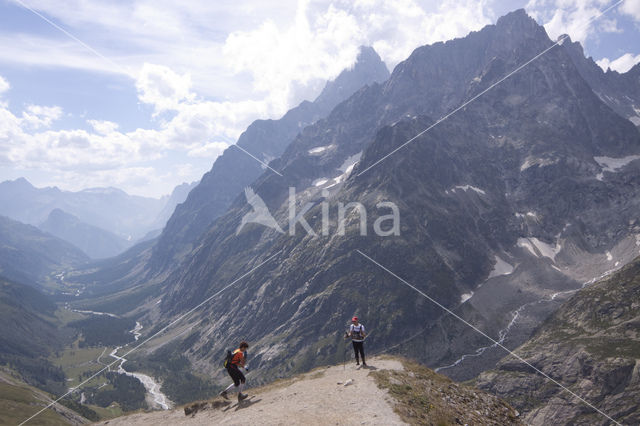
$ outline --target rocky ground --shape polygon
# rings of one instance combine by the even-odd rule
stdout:
[[[226,401],[221,398],[189,404],[170,411],[142,413],[114,419],[100,424],[109,426],[126,425],[188,425],[192,426],[217,424],[234,425],[259,424],[328,424],[353,425],[450,424],[497,425],[520,424],[515,410],[497,398],[477,389],[458,384],[426,368],[410,362],[387,358],[375,358],[370,361],[370,368],[357,367],[353,364],[323,367],[291,379],[281,380],[264,387],[246,390],[251,397],[239,404],[235,401]]]

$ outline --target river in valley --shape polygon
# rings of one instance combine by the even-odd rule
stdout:
[[[122,347],[118,346],[110,354],[111,357],[119,361],[117,372],[138,379],[144,386],[147,392],[147,401],[152,409],[160,409],[167,410],[171,408],[172,404],[170,400],[160,391],[160,384],[155,381],[152,377],[141,373],[127,371],[123,368],[123,364],[127,361],[126,358],[117,355],[117,353]],[[130,331],[134,336],[136,342],[141,335],[140,330],[144,327],[137,321],[134,329]]]
[[[117,373],[124,374],[137,379],[143,384],[147,392],[146,399],[151,409],[158,409],[167,410],[172,408],[172,403],[160,390],[161,385],[155,381],[152,377],[142,373],[133,372],[129,372],[124,369],[123,365],[127,360],[116,353],[124,347],[118,345],[109,355],[113,358],[119,361],[118,366]],[[116,318],[120,317],[111,313],[72,309],[72,311],[79,313],[95,315],[104,315]],[[137,321],[135,327],[128,332],[133,335],[136,342],[139,340],[143,326]],[[99,356],[98,363],[102,364]],[[70,309],[68,305],[65,308]],[[127,344],[124,348],[128,346]]]

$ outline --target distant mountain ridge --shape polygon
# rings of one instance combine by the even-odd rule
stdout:
[[[45,285],[50,282],[56,282],[56,278],[52,276],[52,272],[59,271],[80,265],[90,260],[88,256],[78,248],[70,243],[44,232],[33,226],[24,224],[0,215],[0,275],[22,283]]]
[[[36,188],[23,177],[12,181],[0,182],[0,214],[24,223],[37,226],[46,221],[52,210],[59,209],[75,216],[84,223],[103,229],[132,242],[144,236],[147,232],[164,226],[168,211],[172,211],[175,206],[186,198],[187,187],[179,186],[172,195],[159,199],[130,195],[118,188],[90,188],[76,192],[60,190],[56,187]]]
[[[128,241],[110,232],[94,226],[85,223],[81,221],[75,216],[57,208],[51,211],[46,221],[39,225],[40,229],[73,244],[93,259],[97,259],[111,257],[121,253],[131,245]]]

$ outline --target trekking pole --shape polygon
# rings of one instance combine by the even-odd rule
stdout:
[[[344,339],[345,345],[343,352],[343,370],[346,370],[346,358],[347,348],[348,346],[346,342],[348,335],[345,331]]]

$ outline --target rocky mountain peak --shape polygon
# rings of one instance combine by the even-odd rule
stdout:
[[[530,28],[539,27],[535,20],[528,15],[524,8],[520,8],[500,17],[496,22],[496,26],[505,28],[506,27],[525,29]]]
[[[390,74],[385,64],[375,50],[369,46],[361,46],[356,61],[352,67],[344,70],[332,81],[327,82],[323,90],[313,103],[320,105],[335,105],[335,99],[343,98],[359,89],[363,83],[383,82],[388,78]]]

